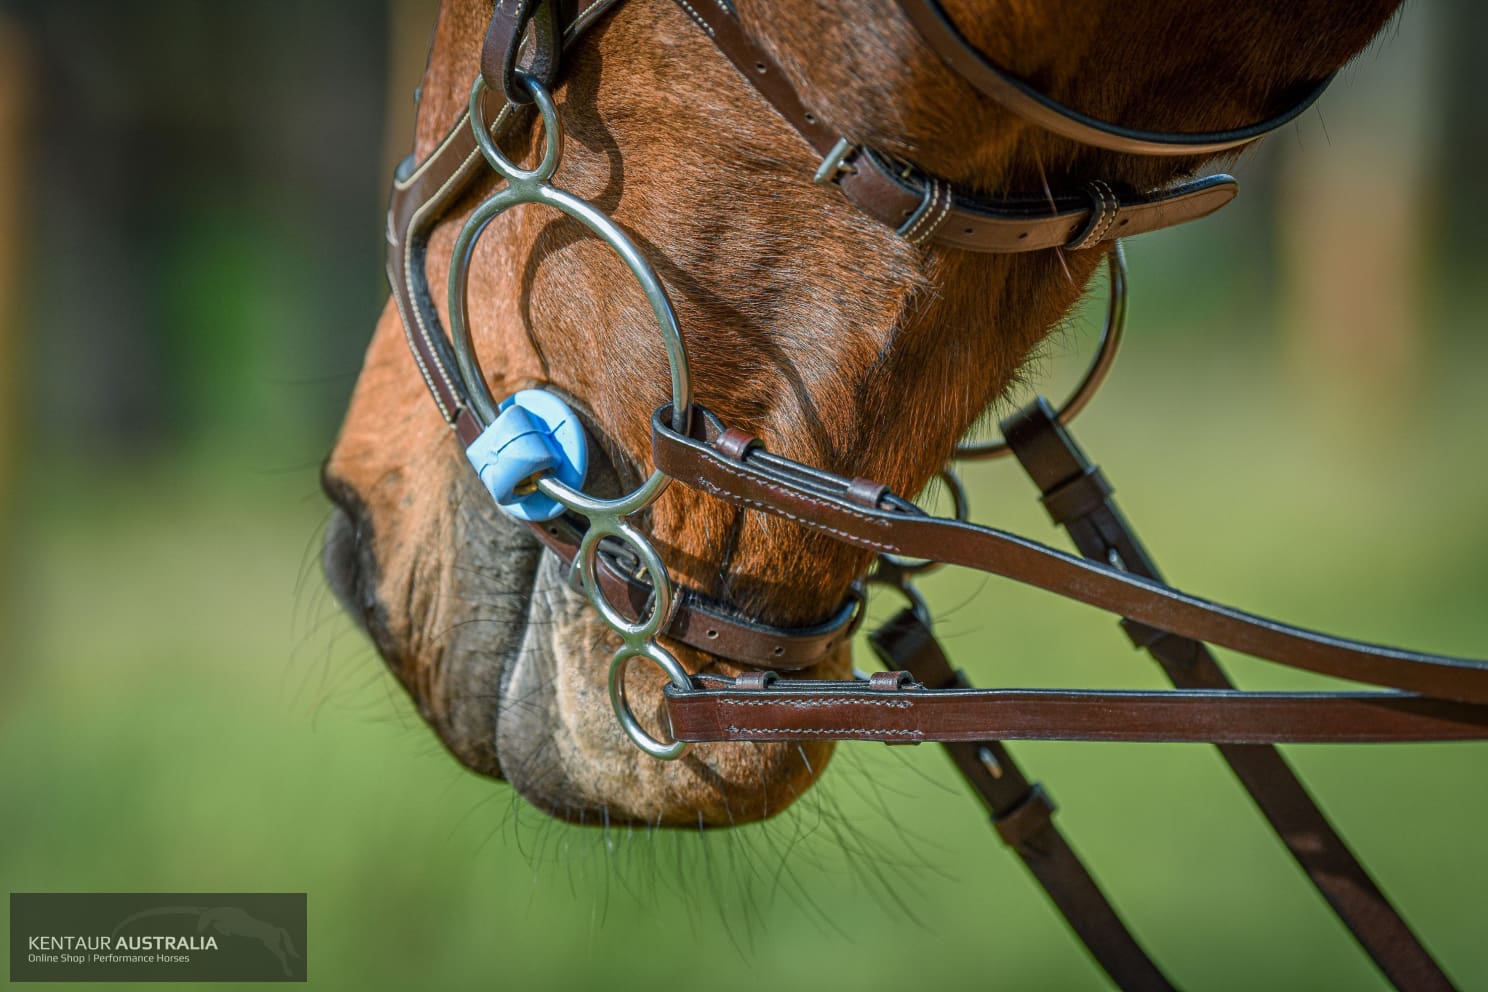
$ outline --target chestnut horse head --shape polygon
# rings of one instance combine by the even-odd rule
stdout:
[[[627,0],[568,52],[555,94],[569,140],[558,182],[613,217],[660,275],[687,340],[697,401],[799,461],[917,493],[1080,296],[1105,248],[988,254],[914,243],[812,180],[820,157],[746,82],[678,3]],[[469,768],[508,779],[534,805],[563,818],[722,825],[765,817],[787,806],[826,766],[830,743],[700,745],[682,761],[657,763],[630,745],[610,711],[605,679],[613,638],[542,545],[493,506],[429,397],[391,305],[378,325],[340,437],[323,474],[337,510],[325,546],[330,580],[445,744]],[[1357,53],[1392,14],[1395,0],[1343,5],[1314,0],[1237,7],[1172,0],[1078,0],[1053,6],[1016,0],[944,0],[944,11],[981,55],[1066,105],[1105,120],[1168,132],[1229,129],[1274,115]],[[861,0],[848,10],[838,3],[741,4],[742,29],[774,59],[811,111],[839,132],[966,190],[991,197],[1073,190],[1097,180],[1119,189],[1158,190],[1204,166],[1214,153],[1151,157],[1096,149],[1042,129],[989,100],[931,49],[892,0]],[[632,275],[603,242],[567,216],[530,205],[499,215],[476,247],[469,267],[469,323],[492,394],[549,387],[579,410],[596,454],[585,491],[610,495],[633,488],[649,471],[650,412],[669,398],[667,359]],[[868,556],[791,525],[673,485],[641,522],[673,577],[742,615],[785,627],[813,624],[837,613]],[[418,112],[416,158],[428,157],[465,109],[492,9],[486,0],[444,0]],[[467,195],[431,235],[426,266],[433,286],[446,280],[458,230],[478,199]],[[664,677],[639,664],[628,682],[633,710],[654,724]],[[738,668],[701,650],[672,645],[689,671]],[[842,677],[850,667],[845,644],[822,658],[807,677]],[[507,150],[536,159],[542,138],[529,126]]]

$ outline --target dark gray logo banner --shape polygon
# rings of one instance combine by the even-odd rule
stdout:
[[[110,982],[219,981],[307,981],[307,914],[305,893],[201,893],[179,894],[71,893],[12,893],[10,899],[10,981],[106,981]]]

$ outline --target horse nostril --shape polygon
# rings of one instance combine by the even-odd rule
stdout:
[[[331,471],[329,457],[321,465],[319,480],[322,491],[331,502],[350,515],[357,516],[361,511],[361,502],[354,489],[344,480]]]
[[[360,586],[361,574],[359,565],[357,525],[344,509],[336,507],[327,525],[322,551],[322,566],[327,582],[343,609],[360,624],[365,624],[366,611]]]
[[[343,609],[365,628],[368,621],[368,611],[373,605],[370,572],[375,572],[375,563],[370,558],[367,510],[359,495],[351,485],[322,466],[321,485],[324,492],[334,505],[326,530],[322,550],[322,566],[327,582]]]

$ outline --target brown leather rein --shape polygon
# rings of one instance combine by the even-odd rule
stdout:
[[[1170,693],[929,693],[910,680],[877,685],[855,681],[828,692],[822,684],[758,679],[739,691],[704,687],[696,693],[667,690],[674,732],[683,740],[797,739],[822,736],[854,739],[903,740],[910,722],[921,721],[915,740],[1004,739],[1278,741],[1300,742],[1465,739],[1488,738],[1488,666],[1483,662],[1417,653],[1338,638],[1262,618],[1190,595],[1107,563],[1066,554],[1016,535],[954,519],[933,517],[880,488],[822,472],[765,452],[755,439],[734,437],[705,410],[698,408],[691,436],[671,431],[664,407],[653,419],[653,453],[657,466],[674,479],[746,509],[766,512],[881,554],[945,562],[1013,579],[1111,612],[1157,632],[1226,647],[1282,665],[1410,693],[1245,693],[1223,690],[1182,698]],[[1080,476],[1063,498],[1099,501],[1105,494],[1095,476]],[[1155,716],[1168,703],[1183,714],[1181,734]],[[1026,708],[1016,720],[1005,703],[1021,699]],[[889,718],[881,724],[864,718],[871,709]],[[1073,713],[1090,709],[1087,723]]]
[[[1402,989],[1451,986],[1323,816],[1274,747],[1274,743],[1474,740],[1488,738],[1488,663],[1366,644],[1297,628],[1179,592],[1166,584],[1111,498],[1112,489],[1042,400],[1003,424],[1010,447],[1044,493],[1044,504],[1081,550],[1077,557],[999,530],[932,516],[868,480],[843,478],[772,454],[757,440],[684,402],[653,417],[653,459],[659,474],[747,510],[768,513],[881,555],[876,577],[913,596],[900,563],[907,557],[950,563],[1027,583],[1117,614],[1133,642],[1150,653],[1178,688],[1174,691],[974,690],[948,665],[925,610],[913,604],[868,636],[889,671],[850,681],[790,680],[777,675],[818,664],[852,637],[862,619],[860,593],[822,625],[787,630],[752,620],[694,590],[679,589],[653,634],[759,669],[739,679],[697,675],[665,690],[670,730],[677,741],[877,740],[892,743],[946,742],[955,763],[989,808],[1001,834],[1027,862],[1101,964],[1124,988],[1170,988],[1048,819],[1053,804],[1024,777],[1000,742],[1017,739],[1214,742],[1302,865],[1387,975]],[[1235,180],[1217,175],[1142,194],[1097,182],[1073,194],[991,200],[966,196],[946,182],[860,145],[804,105],[783,70],[746,32],[726,0],[677,0],[758,93],[823,157],[814,179],[913,243],[930,247],[998,253],[1095,247],[1204,216],[1233,199]],[[492,89],[471,99],[490,141],[463,115],[424,163],[404,162],[395,180],[388,225],[388,274],[415,360],[441,412],[465,447],[487,428],[437,314],[423,270],[429,233],[485,171],[481,157],[526,114],[523,105],[558,77],[559,58],[620,0],[499,0],[482,52],[482,73]],[[1318,97],[1327,79],[1279,116],[1251,127],[1209,134],[1150,133],[1101,122],[1057,103],[983,58],[959,34],[934,0],[898,0],[926,44],[975,88],[1021,118],[1079,142],[1132,154],[1184,155],[1239,147],[1291,121]],[[528,526],[577,574],[582,564],[619,622],[641,625],[660,595],[642,557],[586,534],[584,521],[567,514]],[[1387,691],[1285,693],[1234,690],[1204,644],[1227,647],[1289,667],[1382,687]],[[626,639],[628,657],[656,657]]]

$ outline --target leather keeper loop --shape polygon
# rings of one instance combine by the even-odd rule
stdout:
[[[1085,518],[1106,504],[1107,499],[1114,493],[1114,489],[1096,464],[1090,465],[1083,472],[1046,493],[1040,501],[1055,524],[1062,525]]]
[[[870,690],[887,692],[897,691],[912,684],[913,680],[910,673],[906,671],[886,671],[872,673],[868,680]]]
[[[876,508],[884,494],[889,490],[885,484],[873,480],[855,476],[846,492],[847,497],[858,504],[870,508]]]
[[[756,436],[737,428],[728,428],[714,441],[714,446],[725,456],[735,461],[742,461],[750,449],[761,443]]]
[[[918,207],[895,231],[915,245],[921,245],[932,239],[950,214],[955,205],[954,189],[949,183],[935,177],[926,177],[924,194]]]
[[[1031,837],[1049,825],[1056,807],[1040,784],[1034,782],[1027,796],[1008,812],[993,819],[993,824],[1003,842],[1014,848],[1022,848]]]
[[[756,691],[765,689],[779,677],[774,671],[762,670],[744,672],[734,680],[734,688],[738,689]]]
[[[1121,202],[1109,185],[1099,180],[1092,180],[1082,189],[1090,198],[1092,206],[1087,222],[1071,238],[1065,246],[1066,250],[1082,250],[1096,245],[1103,241],[1115,223],[1121,207]]]
[[[519,106],[532,104],[532,96],[516,77],[519,68],[548,88],[552,87],[557,75],[559,49],[561,44],[557,22],[557,0],[497,0],[482,47],[480,67],[487,86],[500,89],[509,103]],[[518,57],[531,24],[531,44],[526,46],[528,53],[527,66],[519,66]]]

